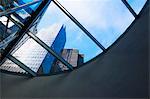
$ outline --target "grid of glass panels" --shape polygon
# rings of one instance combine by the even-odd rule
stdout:
[[[28,67],[33,71],[37,73],[37,71],[41,69],[42,73],[45,74],[44,72],[43,72],[45,68],[40,65],[42,64],[46,64],[51,55],[54,59],[50,69],[46,74],[55,73],[62,72],[68,70],[73,70],[71,69],[79,67],[96,56],[105,51],[109,46],[113,44],[116,40],[127,28],[132,22],[135,18],[134,17],[123,3],[121,0],[114,0],[116,1],[108,0],[78,0],[74,1],[70,0],[52,0],[52,1],[43,16],[39,16],[39,18],[34,22],[33,26],[29,31],[31,35],[28,33],[29,36],[25,35],[26,40],[22,43],[18,44],[19,47],[14,51],[11,54],[22,63]],[[29,15],[37,9],[41,2],[24,9],[16,11],[12,16],[16,18],[13,19],[22,23],[32,16]],[[134,1],[129,0],[127,1],[133,10],[137,13],[139,13],[145,2],[144,0],[138,5],[135,4]],[[28,3],[34,0],[19,0],[14,2],[14,7],[19,7],[20,5]],[[50,28],[56,24],[60,25],[65,26],[63,32],[65,33],[61,33],[61,29],[55,30]],[[25,50],[29,55],[25,58],[19,58],[21,57],[16,55],[24,55],[22,56],[28,55],[24,52],[26,47],[33,50]],[[62,44],[61,40],[65,39],[64,40],[64,44],[61,50],[61,52],[56,50],[60,50],[58,45]],[[54,37],[48,37],[50,33],[53,34],[59,33]],[[42,51],[42,49],[45,53],[44,55],[37,51]],[[38,53],[45,58],[41,58],[35,59],[40,56]],[[50,40],[47,43],[46,37]],[[50,41],[54,41],[50,45]],[[44,63],[42,63],[42,60],[45,60]],[[76,10],[80,8],[80,11]],[[63,34],[63,37],[59,36]],[[47,35],[47,37],[41,35]],[[30,36],[33,39],[29,39]],[[36,47],[32,45],[38,45]],[[41,47],[41,50],[37,49]],[[36,55],[32,54],[36,52]],[[29,56],[33,56],[30,59]],[[36,63],[36,66],[32,65]],[[39,64],[35,62],[40,62]],[[121,19],[124,17],[124,20]],[[12,26],[16,23],[13,23]],[[30,47],[27,46],[31,45]],[[40,59],[40,61],[37,60]],[[28,70],[25,71],[28,72]]]
[[[1,26],[0,41],[1,41],[0,43],[0,47],[1,51],[2,49],[4,50],[6,46],[18,36],[17,33],[18,32],[22,29],[22,25],[24,25],[24,22],[28,20],[29,17],[31,17],[31,10],[35,10],[37,8],[29,6],[26,6],[26,7],[20,10],[15,11],[14,13],[8,14],[5,16],[1,16],[0,19],[0,25],[1,23],[0,28]],[[14,9],[20,6],[23,6],[18,3],[22,0],[15,0],[15,1],[8,0],[8,1],[6,0],[5,3],[2,0],[0,7],[0,12],[3,12],[1,11],[5,12],[7,10],[8,13],[11,9],[12,8]],[[11,4],[12,5],[7,6],[4,4],[8,4],[10,3],[10,1],[11,1]],[[25,2],[24,5],[27,3],[29,3],[29,1],[27,2]],[[33,4],[33,6],[36,5],[38,4]],[[29,7],[33,8],[31,9],[29,9]]]

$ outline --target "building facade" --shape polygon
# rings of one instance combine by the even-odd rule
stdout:
[[[82,65],[84,62],[84,55],[83,54],[79,54],[79,50],[75,49],[63,49],[62,53],[61,54],[62,57],[75,68],[78,66]],[[54,68],[56,69],[53,69],[53,71],[58,71],[58,69],[62,71],[68,70],[69,68],[60,62],[58,61],[57,60],[55,64],[58,68],[59,69]]]
[[[51,65],[52,65],[55,59],[52,55],[47,52],[47,50],[46,50],[32,39],[30,38],[18,49],[17,49],[15,53],[14,51],[12,55],[15,57],[31,69],[35,72],[38,72],[40,67],[41,67],[42,73],[47,74],[49,73],[51,69]],[[41,30],[37,33],[37,37],[38,37],[50,47],[57,53],[60,54],[62,50],[64,47],[66,40],[66,34],[65,27],[62,25],[54,24],[56,25],[52,25],[49,29],[45,31],[46,30]],[[0,68],[6,70],[10,71],[15,72],[25,73],[25,71],[15,64],[11,62],[11,61],[7,59],[2,65]]]

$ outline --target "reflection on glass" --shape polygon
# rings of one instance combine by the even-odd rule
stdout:
[[[16,0],[16,2],[20,5],[32,2],[36,1],[34,0]],[[38,4],[35,4],[27,8],[27,12],[28,10],[31,14],[31,10],[34,10],[35,11],[40,4],[41,3],[36,3]],[[43,0],[41,0],[41,1],[42,1]]]
[[[10,42],[14,39],[16,38],[14,37],[18,36],[16,34],[19,29],[19,27],[14,24],[8,17],[2,16],[4,17],[0,17],[0,55],[1,53],[1,49],[5,49]]]
[[[137,14],[140,12],[147,0],[127,0],[127,1],[129,4]]]
[[[27,12],[23,9],[15,12],[20,16],[20,17],[24,19],[30,16],[31,15],[27,13],[29,12]],[[14,5],[16,7],[20,6],[15,2]]]

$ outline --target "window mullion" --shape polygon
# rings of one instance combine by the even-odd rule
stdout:
[[[71,19],[82,31],[94,42],[105,52],[106,52],[106,50],[104,46],[99,42],[97,40],[84,26],[76,19],[75,18],[72,14],[71,16],[71,13],[68,12],[57,0],[52,0],[57,7],[59,8]]]
[[[21,68],[30,74],[35,77],[37,75],[36,72],[35,72],[28,67],[17,59],[11,55],[10,54],[6,57],[16,64]]]

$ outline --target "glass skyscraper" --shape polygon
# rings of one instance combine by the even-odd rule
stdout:
[[[147,1],[145,0],[138,2],[136,7],[135,3],[138,1],[132,2],[128,0],[116,1],[108,0],[108,2],[104,2],[101,0],[97,0],[93,1],[89,0],[83,3],[82,0],[78,0],[78,4],[68,0],[8,0],[1,0],[0,3],[0,37],[0,65],[2,65],[0,68],[4,68],[5,70],[21,72],[26,72],[32,76],[36,76],[39,75],[35,72],[41,73],[41,72],[46,74],[52,71],[54,67],[59,68],[61,72],[66,70],[70,71],[77,67],[81,63],[86,62],[93,58],[101,53],[106,53],[109,49],[112,44],[120,37],[131,23],[138,17],[139,12],[145,3]],[[64,29],[59,28],[60,32],[59,30],[55,36],[51,30],[55,31],[56,28],[49,30],[49,24],[62,23],[67,27],[67,37],[64,33],[66,28],[62,26]],[[18,70],[12,69],[13,62],[18,65],[13,65]],[[65,50],[61,53],[64,46],[65,43],[65,48],[70,48]],[[12,60],[6,66],[2,66],[10,60]],[[52,64],[58,61],[58,65],[54,66]],[[78,7],[82,11],[76,11]],[[49,36],[45,33],[49,33],[52,35]],[[77,54],[80,51],[83,55]],[[126,16],[122,21],[122,16]],[[90,17],[92,11],[92,16]],[[86,9],[90,7],[90,9]],[[98,22],[98,20],[102,22]],[[74,49],[78,49],[78,51]]]
[[[11,54],[23,63],[30,68],[35,72],[39,72],[38,71],[40,67],[42,69],[42,73],[46,74],[50,72],[51,68],[51,66],[53,63],[55,59],[51,54],[50,54],[41,46],[32,39],[30,38],[15,52]],[[65,26],[57,24],[55,24],[50,27],[48,32],[42,31],[42,30],[37,33],[37,36],[57,53],[60,54],[62,50],[64,47],[66,40],[66,35]],[[6,60],[5,62],[0,68],[6,70],[10,71],[17,72],[25,73],[25,71],[15,64],[9,60]]]

